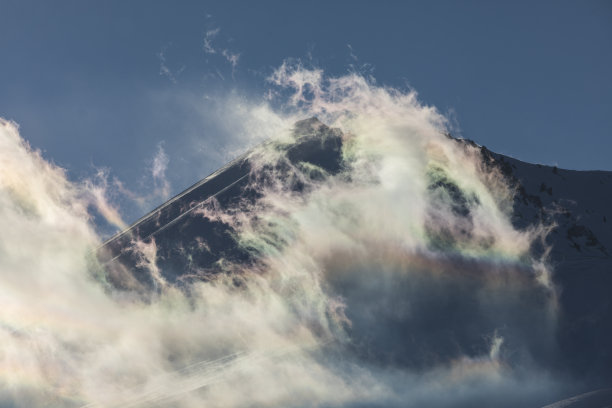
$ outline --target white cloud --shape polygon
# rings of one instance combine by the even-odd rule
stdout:
[[[220,275],[189,287],[188,296],[167,283],[157,257],[159,241],[135,241],[129,251],[136,253],[141,274],[123,270],[129,288],[137,288],[139,278],[157,282],[155,295],[114,289],[92,253],[100,242],[92,226],[88,209],[94,203],[104,213],[106,174],[90,184],[71,183],[63,170],[49,163],[23,141],[15,124],[3,121],[0,128],[0,223],[6,232],[0,235],[0,340],[4,348],[0,358],[0,405],[35,406],[51,401],[57,406],[132,406],[171,405],[179,407],[222,406],[226,407],[323,405],[454,406],[479,401],[517,406],[557,392],[562,383],[533,362],[532,336],[547,345],[555,324],[554,290],[535,279],[549,274],[545,259],[530,259],[529,245],[545,233],[543,229],[516,230],[509,219],[512,189],[495,170],[483,167],[476,149],[455,143],[443,135],[447,121],[433,108],[420,104],[415,93],[379,87],[357,74],[328,79],[323,72],[284,64],[270,79],[291,96],[281,111],[235,95],[225,98],[213,113],[235,149],[272,137],[274,141],[255,150],[251,155],[256,171],[266,165],[283,164],[305,183],[310,194],[298,195],[276,183],[254,184],[263,195],[259,203],[242,211],[227,212],[213,203],[198,214],[234,225],[241,244],[261,250],[256,266],[234,265],[237,275]],[[297,119],[314,116],[343,130],[345,172],[313,181],[307,177],[308,169],[288,162],[279,147],[292,141],[291,126]],[[457,349],[448,358],[435,344],[454,343],[453,330],[444,330],[456,316],[482,330],[482,349]],[[466,196],[472,220],[469,237],[464,236],[465,220],[456,215],[449,192],[435,187],[437,182],[453,182]],[[434,362],[418,369],[392,351],[420,354],[409,345],[430,335]],[[169,159],[161,143],[149,167],[157,191],[167,191],[166,173]],[[432,236],[445,233],[462,239],[443,251],[431,246]],[[536,332],[520,336],[529,326],[507,317],[526,312],[538,325]],[[447,318],[437,311],[452,312],[462,305],[465,313]],[[412,330],[402,331],[391,324],[401,319]],[[389,365],[367,358],[389,354]],[[107,215],[118,211],[108,203]]]

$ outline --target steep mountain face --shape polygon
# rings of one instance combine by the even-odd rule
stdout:
[[[255,260],[255,252],[237,242],[235,232],[231,225],[218,216],[207,216],[207,212],[222,209],[229,212],[249,214],[262,194],[262,189],[281,180],[286,187],[298,194],[304,192],[305,186],[300,176],[296,175],[294,166],[312,165],[331,175],[340,172],[342,159],[341,150],[342,144],[341,133],[336,129],[330,129],[314,119],[297,123],[295,131],[297,136],[295,143],[274,145],[270,148],[284,155],[286,159],[260,169],[255,169],[252,163],[255,153],[251,152],[235,160],[186,190],[142,218],[128,229],[106,242],[100,252],[101,258],[106,262],[111,283],[117,288],[144,291],[153,290],[157,284],[147,268],[139,259],[138,252],[131,251],[131,242],[138,241],[149,243],[155,240],[157,253],[157,264],[165,281],[180,285],[183,280],[204,279],[209,275],[224,271],[224,263],[252,264]],[[308,177],[315,179],[323,176],[314,171]]]
[[[598,171],[575,171],[559,169],[554,167],[525,163],[518,160],[486,152],[485,154],[500,166],[508,178],[519,187],[514,202],[513,222],[520,227],[543,222],[552,228],[546,240],[550,248],[550,262],[554,270],[553,278],[559,292],[561,313],[557,335],[562,354],[569,357],[566,361],[569,369],[581,376],[597,375],[607,379],[600,384],[608,386],[612,373],[612,350],[604,345],[612,344],[612,301],[610,297],[612,286],[612,226],[608,221],[612,208],[612,172]]]
[[[480,163],[482,187],[500,193],[482,194],[462,183],[437,146],[428,146],[429,161],[419,178],[422,188],[426,209],[418,231],[405,232],[409,238],[368,236],[368,225],[377,225],[370,212],[354,211],[349,198],[337,211],[337,221],[329,242],[351,240],[359,244],[331,249],[316,258],[319,283],[325,293],[342,304],[339,310],[322,312],[347,323],[334,332],[341,345],[333,354],[378,374],[389,369],[419,374],[464,362],[503,371],[509,366],[517,377],[532,369],[573,385],[567,393],[603,388],[612,382],[612,302],[609,295],[612,284],[612,173],[572,171],[521,162],[492,152],[467,140],[449,139],[452,148]],[[127,230],[107,241],[98,253],[106,268],[107,280],[117,290],[149,296],[170,285],[189,293],[192,282],[213,282],[220,276],[231,276],[237,291],[251,275],[266,276],[271,265],[283,264],[288,256],[299,257],[292,249],[326,246],[299,232],[293,224],[310,225],[306,215],[316,219],[318,213],[303,210],[313,203],[320,203],[321,191],[331,191],[329,197],[345,195],[346,188],[358,189],[367,183],[367,173],[356,176],[351,138],[313,118],[296,123],[293,139],[268,143],[240,157],[142,218]],[[517,249],[509,255],[499,249],[504,238],[483,222],[483,208],[489,205],[509,216],[517,242],[530,233],[525,252]],[[565,394],[560,390],[518,402],[544,405]],[[319,321],[306,319],[314,334],[326,332]],[[505,191],[509,194],[490,205],[490,196],[499,197]],[[380,208],[380,219],[395,216]],[[385,180],[372,180],[372,184],[385,184]],[[508,406],[518,403],[508,396]],[[406,209],[408,219],[415,210]],[[406,178],[400,183],[417,183]],[[344,188],[333,193],[339,184]]]

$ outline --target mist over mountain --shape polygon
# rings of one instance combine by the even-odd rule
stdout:
[[[531,247],[514,259],[496,260],[488,251],[497,244],[495,234],[478,237],[478,207],[482,205],[477,194],[461,188],[461,181],[453,178],[452,170],[429,163],[426,191],[431,201],[424,227],[425,241],[417,256],[398,253],[376,241],[363,238],[368,248],[340,250],[333,241],[324,256],[321,280],[327,294],[343,303],[342,347],[346,358],[373,371],[391,368],[421,374],[472,359],[498,375],[505,370],[538,369],[567,383],[568,391],[608,386],[612,373],[612,359],[605,345],[612,341],[612,327],[606,319],[612,314],[607,294],[612,282],[609,274],[612,228],[605,228],[607,210],[612,206],[612,172],[574,172],[548,166],[534,165],[496,154],[472,142],[447,136],[451,146],[481,163],[481,172],[498,175],[511,189],[511,213],[512,225],[519,231],[544,228],[546,232],[531,242]],[[267,196],[280,194],[286,200],[305,200],[336,176],[349,186],[355,182],[342,173],[350,172],[350,164],[342,156],[343,143],[351,141],[343,133],[312,118],[295,123],[292,142],[266,144],[227,165],[141,219],[129,229],[108,241],[101,250],[113,287],[147,294],[156,293],[166,284],[188,289],[193,281],[213,282],[220,276],[230,276],[238,289],[250,273],[269,274],[271,258],[281,257],[294,241],[284,231],[292,213],[278,214],[272,223],[260,219],[261,214],[271,215]],[[451,406],[480,403],[487,397],[496,407],[529,404],[534,396],[524,396],[498,401],[491,395],[447,403]],[[142,246],[154,247],[155,260],[143,262]],[[552,391],[546,383],[544,394],[563,395],[563,390]],[[450,219],[440,223],[439,205]],[[251,231],[250,241],[240,237],[246,227]],[[149,268],[154,262],[159,270],[154,275]],[[336,312],[325,311],[326,320]],[[551,275],[539,268],[551,268]],[[272,153],[273,160],[261,159]]]
[[[451,136],[445,119],[435,108],[421,105],[415,93],[381,87],[356,74],[326,79],[321,72],[282,65],[269,80],[290,96],[282,110],[254,106],[252,131],[269,135],[268,139],[143,217],[103,244],[91,222],[91,207],[112,220],[117,210],[91,191],[90,185],[69,183],[63,170],[47,162],[21,138],[15,123],[2,121],[0,220],[9,232],[0,238],[0,268],[5,297],[0,335],[5,347],[2,364],[13,371],[2,375],[0,405],[13,406],[161,406],[194,407],[198,406],[453,407],[493,406],[497,407],[588,406],[610,402],[606,390],[612,380],[612,307],[609,297],[612,244],[612,173],[572,171],[522,162],[493,152],[473,142]]]

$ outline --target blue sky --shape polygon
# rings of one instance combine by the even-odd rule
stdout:
[[[612,3],[604,1],[427,2],[321,1],[196,2],[148,1],[2,1],[0,100],[0,116],[19,122],[22,135],[47,158],[68,169],[71,178],[88,177],[98,167],[106,167],[133,189],[144,183],[142,173],[149,167],[161,144],[169,158],[168,172],[173,194],[214,170],[227,159],[227,135],[208,120],[215,96],[234,93],[246,98],[260,99],[268,86],[265,80],[284,60],[293,58],[323,69],[327,75],[341,75],[353,67],[372,75],[379,84],[418,90],[421,99],[449,115],[456,124],[456,132],[494,150],[524,160],[574,169],[612,169]],[[197,150],[184,146],[196,138],[199,142]]]

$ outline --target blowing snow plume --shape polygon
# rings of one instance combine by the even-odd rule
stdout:
[[[0,264],[3,305],[0,311],[3,350],[0,356],[1,406],[166,406],[189,407],[214,406],[398,406],[433,407],[458,406],[541,406],[579,388],[563,365],[556,337],[559,314],[559,295],[547,263],[546,226],[536,222],[518,230],[511,221],[516,188],[480,147],[447,136],[446,121],[435,109],[419,103],[415,93],[380,87],[356,74],[326,79],[322,72],[283,65],[270,79],[279,95],[289,95],[281,110],[253,104],[249,126],[256,126],[258,117],[268,118],[254,132],[268,131],[267,141],[162,206],[101,247],[87,213],[87,195],[21,140],[13,123],[1,122],[0,220],[6,231],[0,238]]]

